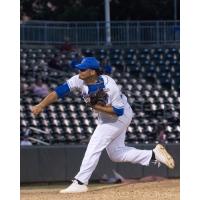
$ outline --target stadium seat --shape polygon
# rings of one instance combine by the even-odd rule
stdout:
[[[156,127],[162,124],[169,128],[166,129],[167,135],[166,142],[171,143],[178,143],[180,139],[180,127],[179,129],[180,118],[179,114],[180,110],[179,94],[180,74],[180,56],[179,48],[175,47],[169,48],[160,47],[156,48],[116,48],[106,49],[102,48],[96,49],[81,49],[84,56],[96,56],[99,60],[105,57],[110,60],[113,67],[113,72],[112,77],[122,89],[128,98],[128,100],[135,113],[133,120],[127,131],[126,142],[135,144],[140,143],[147,143],[158,142],[156,132]],[[41,101],[41,98],[32,95],[28,90],[27,93],[21,94],[20,105],[20,132],[25,133],[29,127],[34,127],[47,132],[48,134],[37,133],[33,131],[30,134],[37,139],[45,141],[51,144],[88,143],[89,139],[93,132],[97,124],[97,120],[90,109],[86,108],[81,98],[72,94],[52,105],[47,108],[41,115],[36,118],[31,112],[31,107]],[[59,53],[59,50],[52,47],[45,48],[39,47],[21,47],[20,63],[21,85],[24,88],[36,82],[37,78],[42,76],[46,81],[51,89],[53,89],[70,77],[77,73],[71,70],[57,69],[48,68],[48,63],[50,58]],[[63,64],[66,55],[61,53],[60,64]],[[36,142],[33,142],[33,145],[40,145]],[[72,55],[68,60],[72,59]]]

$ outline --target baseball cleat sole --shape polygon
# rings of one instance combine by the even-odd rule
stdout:
[[[155,147],[154,151],[156,159],[157,160],[162,163],[164,164],[171,169],[174,169],[175,165],[174,159],[172,157],[167,151],[164,146],[163,146],[160,144],[159,144]]]

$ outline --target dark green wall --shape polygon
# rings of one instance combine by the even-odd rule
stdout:
[[[43,146],[21,147],[20,164],[20,175],[21,183],[45,182],[64,181],[68,181],[72,179],[76,174],[79,170],[80,166],[82,160],[86,149],[86,145],[68,145],[64,146]],[[96,169],[92,175],[91,180],[96,180],[102,177],[103,174],[112,175],[112,169],[114,169],[126,178],[140,178],[146,176],[152,175],[159,176],[174,178],[178,178],[180,175],[180,145],[170,144],[165,146],[173,156],[176,162],[176,166],[174,170],[170,170],[163,166],[159,168],[156,166],[143,166],[136,164],[134,165],[130,163],[113,163],[108,157],[107,153],[104,151],[102,154],[99,162]],[[134,145],[134,147],[141,149],[152,149],[155,145],[142,145]]]

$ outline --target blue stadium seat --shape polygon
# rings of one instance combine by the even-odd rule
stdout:
[[[169,48],[160,47],[162,48],[130,48],[126,49],[122,48],[102,49],[82,49],[83,55],[97,56],[98,59],[106,57],[111,60],[113,67],[113,72],[112,77],[122,88],[122,92],[125,92],[132,107],[135,113],[133,121],[127,131],[126,142],[136,143],[145,143],[158,142],[155,128],[161,124],[172,127],[172,131],[167,130],[167,138],[166,142],[171,143],[178,143],[180,139],[180,130],[179,128],[180,118],[179,114],[180,110],[179,93],[180,75],[180,49],[175,47]],[[46,131],[49,134],[42,134],[31,132],[34,137],[50,143],[50,144],[87,143],[97,124],[97,122],[92,113],[83,103],[81,99],[73,94],[64,98],[64,100],[48,107],[41,115],[36,118],[31,113],[31,106],[41,101],[41,98],[35,97],[30,92],[26,94],[21,94],[20,107],[20,132],[25,133],[30,126]],[[50,88],[54,89],[59,84],[77,73],[74,71],[61,69],[49,69],[48,62],[55,54],[59,54],[59,50],[52,47],[44,48],[34,48],[24,47],[20,49],[20,63],[21,85],[24,87],[29,86],[36,81],[38,76],[42,76],[47,82]],[[66,54],[60,53],[60,65],[65,62]],[[33,142],[33,145],[38,145],[38,142]]]

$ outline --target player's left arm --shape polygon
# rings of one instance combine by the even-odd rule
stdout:
[[[117,86],[118,85],[113,85],[111,92],[108,94],[111,99],[111,104],[109,105],[101,106],[103,105],[96,104],[93,108],[97,110],[98,111],[104,112],[111,115],[118,116],[118,117],[123,115],[124,113],[124,106],[121,96],[121,92]]]
[[[111,115],[117,116],[115,111],[114,111],[112,106],[110,105],[106,105],[104,106],[97,104],[93,106],[93,109],[98,110],[96,111],[104,112]]]

